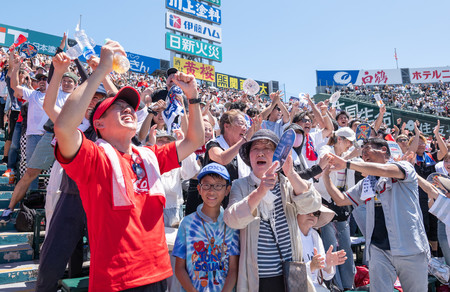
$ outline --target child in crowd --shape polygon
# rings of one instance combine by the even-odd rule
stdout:
[[[335,274],[335,266],[343,264],[347,258],[345,250],[340,250],[332,252],[333,248],[332,244],[326,253],[325,252],[322,240],[315,229],[322,227],[329,223],[335,215],[333,211],[322,205],[319,210],[308,214],[298,214],[297,218],[303,250],[303,260],[306,264],[308,274],[312,280],[316,291],[329,291],[325,285],[324,280],[331,280]]]
[[[231,184],[229,173],[225,167],[216,163],[210,163],[204,167],[198,175],[198,191],[203,200],[203,204],[199,205],[196,212],[185,217],[180,225],[172,254],[176,258],[175,273],[185,291],[232,291],[237,281],[237,276],[239,249],[239,231],[226,226],[223,220],[223,210],[221,204],[225,196],[229,195]]]

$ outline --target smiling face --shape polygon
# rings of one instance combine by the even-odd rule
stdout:
[[[385,163],[386,151],[385,146],[381,147],[381,149],[377,149],[377,148],[370,144],[365,144],[362,149],[362,157],[365,162]]]
[[[348,125],[349,120],[347,116],[348,115],[343,114],[340,114],[336,120],[339,126],[342,127],[347,127]]]
[[[102,136],[104,136],[104,132],[107,131],[114,135],[122,135],[123,132],[131,132],[135,134],[137,126],[137,118],[136,114],[134,110],[128,103],[123,100],[118,99],[106,110],[102,117],[94,122],[94,123],[98,121],[101,122],[101,126],[96,126],[101,132]]]
[[[200,183],[197,187],[199,193],[203,201],[204,207],[215,209],[219,208],[225,196],[230,192],[231,186],[226,184],[226,180],[219,175],[215,174],[211,175],[206,174],[201,180]],[[221,190],[217,190],[218,187]]]
[[[308,134],[310,131],[312,127],[312,120],[310,116],[308,115],[306,115],[298,121],[297,124],[302,127],[305,133]]]
[[[62,90],[67,93],[72,93],[74,90],[76,86],[75,82],[72,78],[68,77],[63,77],[61,82]]]
[[[224,126],[225,131],[224,135],[225,135],[229,138],[231,146],[235,144],[246,134],[247,130],[247,124],[243,115],[238,115],[237,114],[231,122],[232,123],[226,123]]]
[[[274,143],[269,140],[265,139],[260,139],[262,140],[257,140],[252,143],[249,153],[250,163],[252,170],[256,177],[261,178],[262,176],[272,164],[273,155],[276,147]]]

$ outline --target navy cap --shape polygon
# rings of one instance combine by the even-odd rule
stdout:
[[[213,173],[218,174],[222,177],[228,182],[231,183],[230,178],[230,176],[227,170],[224,166],[214,162],[204,166],[198,175],[197,174],[198,181],[202,181],[201,180],[205,175]]]

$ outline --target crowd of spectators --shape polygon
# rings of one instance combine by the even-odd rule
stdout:
[[[340,88],[335,88],[327,87],[325,92],[331,93],[338,89],[348,95],[353,96],[364,101],[375,102],[374,94],[379,94],[386,105],[402,109],[445,117],[450,117],[450,102],[449,98],[450,94],[450,83],[439,82],[441,83],[419,84],[393,85],[376,86],[358,85],[351,85]]]
[[[235,90],[219,88],[200,83],[183,87],[198,90],[170,99],[167,92],[177,83],[193,80],[172,68],[159,77],[131,72],[124,74],[108,73],[98,88],[79,128],[85,139],[96,139],[104,128],[95,114],[106,96],[115,96],[121,88],[131,87],[137,90],[142,103],[132,106],[126,97],[116,104],[133,113],[136,109],[137,131],[132,140],[135,146],[148,145],[157,151],[192,134],[194,127],[204,135],[204,144],[178,162],[182,167],[160,174],[165,192],[164,226],[182,229],[175,243],[176,275],[168,280],[173,291],[181,284],[187,290],[209,287],[210,291],[232,290],[236,285],[237,291],[283,291],[282,262],[295,260],[307,263],[308,282],[320,292],[332,288],[349,290],[355,287],[355,264],[351,247],[351,235],[362,235],[365,239],[372,290],[391,292],[397,275],[406,291],[422,291],[427,285],[427,262],[429,257],[444,255],[446,262],[450,262],[447,234],[437,229],[441,222],[428,212],[434,201],[425,191],[418,189],[417,175],[424,178],[437,171],[447,175],[450,165],[447,143],[439,133],[439,122],[433,133],[433,140],[427,140],[416,125],[414,132],[400,127],[391,133],[383,122],[386,107],[381,107],[378,117],[372,124],[369,138],[358,144],[356,134],[358,125],[365,122],[333,107],[329,100],[316,102],[305,94],[306,104],[302,105],[297,101],[284,102],[282,92],[272,92],[268,98]],[[35,156],[11,153],[30,146],[35,136],[53,135],[53,129],[43,125],[38,134],[24,131],[32,116],[39,106],[45,112],[41,118],[55,122],[55,134],[60,113],[67,115],[55,99],[73,106],[73,100],[98,71],[104,59],[94,57],[84,64],[66,58],[63,40],[56,56],[39,55],[25,61],[13,52],[0,51],[0,93],[5,123],[1,126],[10,143],[5,148],[4,162],[9,166],[5,176],[16,174],[19,179],[9,208],[3,212],[0,221],[9,222],[15,205],[25,195],[17,190],[23,180],[31,182],[26,173],[45,169],[29,165]],[[450,86],[442,83],[437,85],[416,85],[373,87],[349,86],[341,90],[369,101],[378,92],[387,105],[446,116]],[[60,242],[56,237],[45,240],[38,279],[38,292],[56,286],[80,238],[72,235],[72,243]],[[118,267],[108,259],[106,268],[91,264],[92,274],[103,273],[101,283],[123,289],[134,288],[135,283],[153,283],[134,271],[133,264]],[[75,227],[63,222],[56,192],[47,192],[49,234],[54,234],[56,228],[70,230]],[[275,150],[284,132],[292,129],[296,136],[292,152],[281,169],[276,170],[277,163],[271,164]],[[84,201],[68,203],[64,187],[77,185],[67,176],[52,181],[51,186],[64,189],[60,198],[74,210],[76,204],[83,214]],[[146,177],[134,153],[129,157],[135,175],[134,188]],[[190,112],[199,102],[203,123],[189,127]],[[59,163],[53,164],[51,178],[64,168],[71,163],[58,156]],[[387,141],[396,141],[400,148],[400,156],[392,157]],[[34,151],[52,147],[56,141],[43,142],[40,136]],[[162,112],[171,107],[184,113],[170,119]],[[20,160],[27,165],[25,174],[19,174],[17,165]],[[220,192],[222,203],[208,209]],[[19,146],[15,138],[16,133],[28,140]],[[105,251],[97,244],[93,253],[114,252],[110,248]],[[207,263],[206,258],[218,257],[220,253],[220,263]],[[89,225],[93,210],[86,210]],[[106,232],[127,232],[105,227]],[[137,261],[139,270],[143,263],[130,258],[129,262]],[[407,263],[408,259],[414,262],[414,269]],[[84,225],[82,217],[76,224]],[[229,246],[224,241],[231,236]],[[13,130],[19,122],[21,128]],[[120,120],[125,124],[130,118]],[[18,118],[12,114],[19,111]]]

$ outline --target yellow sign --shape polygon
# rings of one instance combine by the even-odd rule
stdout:
[[[206,81],[215,82],[215,70],[214,66],[202,63],[192,61],[183,59],[182,58],[174,57],[174,67],[183,73],[190,74],[194,75],[196,79],[204,80]]]

